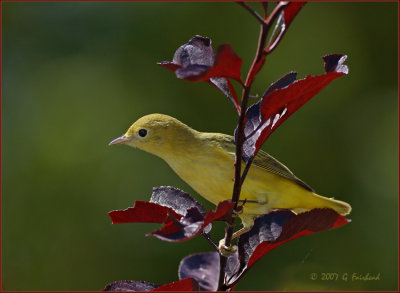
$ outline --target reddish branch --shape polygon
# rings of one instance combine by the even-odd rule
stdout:
[[[236,139],[236,151],[234,167],[235,167],[234,184],[232,200],[235,204],[233,210],[237,210],[242,185],[243,181],[241,177],[241,166],[243,146],[245,139],[244,130],[245,118],[251,86],[255,76],[264,64],[265,58],[271,51],[266,45],[267,36],[272,23],[276,20],[280,13],[285,8],[286,4],[278,3],[269,16],[267,14],[267,3],[262,3],[264,11],[264,19],[244,2],[239,2],[239,4],[247,10],[261,23],[258,43],[256,55],[250,68],[244,86],[243,84],[241,109],[239,117]],[[225,268],[227,261],[227,257],[220,255],[220,273],[218,290],[225,291],[229,288],[224,284],[225,274]],[[225,235],[225,245],[229,247],[231,245],[234,228],[235,217],[231,216],[231,218],[229,219]],[[281,33],[274,39],[275,47],[283,35]],[[250,166],[251,162],[246,167],[246,172]],[[275,36],[271,36],[272,39]]]

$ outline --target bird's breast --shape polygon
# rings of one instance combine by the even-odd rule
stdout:
[[[218,151],[210,151],[200,155],[192,154],[188,156],[177,156],[166,160],[173,170],[188,184],[198,193],[209,201],[215,204],[226,199],[231,198],[232,194],[233,182],[234,174],[233,159],[229,154],[216,150]]]

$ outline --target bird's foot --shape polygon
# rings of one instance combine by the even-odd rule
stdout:
[[[236,218],[236,217],[240,216],[243,212],[243,208],[242,207],[238,207],[238,208],[237,210],[233,210],[232,215],[232,216]]]
[[[231,245],[229,247],[225,245],[225,239],[221,239],[219,242],[219,247],[218,245],[219,253],[223,256],[228,257],[236,253],[237,249],[237,248]]]

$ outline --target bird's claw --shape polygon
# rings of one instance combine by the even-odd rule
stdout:
[[[232,215],[232,216],[237,217],[243,213],[243,209],[239,209],[241,210],[233,210]]]
[[[219,242],[219,247],[218,245],[219,252],[222,256],[227,257],[236,253],[237,249],[237,248],[231,245],[229,247],[225,245],[225,239],[221,239]]]

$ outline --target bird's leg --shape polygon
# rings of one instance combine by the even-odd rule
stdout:
[[[236,253],[237,250],[238,249],[231,245],[229,247],[225,245],[225,240],[224,238],[220,240],[219,243],[218,249],[221,255],[227,257],[235,253]],[[249,231],[251,229],[248,227],[244,227],[233,233],[232,238],[232,240],[236,238]]]
[[[237,249],[231,245],[229,247],[225,245],[225,239],[221,239],[219,243],[219,244],[218,248],[221,255],[227,257],[233,254],[237,251]],[[243,213],[243,208],[247,201],[247,199],[243,200],[239,200],[239,202],[243,203],[235,210],[233,210],[232,217],[237,217],[241,214]],[[247,227],[244,227],[233,233],[232,238],[232,240],[249,231],[251,229]]]
[[[219,244],[218,248],[221,255],[227,257],[235,253],[236,253],[237,249],[231,245],[229,247],[225,245],[225,239],[221,239],[219,242]],[[251,229],[248,227],[244,227],[242,228],[234,233],[233,232],[232,239],[232,240],[249,231]]]
[[[233,233],[232,238],[232,239],[236,238],[249,231],[251,229],[248,227],[244,227],[239,230]]]
[[[235,254],[237,250],[236,247],[235,247],[231,245],[229,247],[225,245],[225,240],[224,238],[219,241],[219,243],[218,248],[219,252],[222,256],[229,257],[231,255]]]
[[[236,217],[235,218],[239,216],[239,215],[243,213],[243,210],[240,206],[238,210],[233,210],[232,215],[232,217]]]

